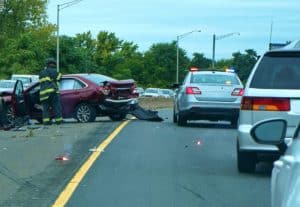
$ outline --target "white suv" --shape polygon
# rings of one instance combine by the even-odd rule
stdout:
[[[294,42],[282,49],[274,51],[268,51],[258,60],[251,73],[246,84],[244,94],[241,105],[238,130],[237,143],[237,158],[238,170],[241,172],[254,172],[257,162],[266,155],[279,155],[279,151],[276,146],[259,144],[254,141],[250,134],[250,130],[254,124],[262,120],[270,118],[282,118],[288,121],[287,132],[286,137],[292,137],[296,126],[300,119],[300,41]]]

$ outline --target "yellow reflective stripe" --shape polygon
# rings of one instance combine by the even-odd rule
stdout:
[[[60,80],[62,76],[62,74],[60,72],[57,77],[57,80]]]
[[[48,96],[40,98],[40,101],[43,101],[48,99],[50,97]]]
[[[43,122],[49,122],[50,120],[50,118],[43,118]]]
[[[43,77],[45,78],[41,78],[39,81],[40,83],[48,81],[51,81],[51,78],[49,77]]]
[[[63,121],[63,118],[61,116],[60,118],[56,118],[55,121]]]
[[[42,91],[40,91],[40,95],[44,95],[48,93],[54,92],[56,90],[52,88],[51,89],[47,89]]]

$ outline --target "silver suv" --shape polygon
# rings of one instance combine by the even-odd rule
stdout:
[[[203,71],[190,71],[187,75],[182,85],[178,88],[175,96],[173,121],[180,126],[186,125],[188,120],[209,120],[213,121],[224,120],[230,121],[232,125],[236,126],[239,114],[239,110],[241,101],[241,97],[243,93],[243,86],[240,80],[236,74],[231,72]]]
[[[295,127],[298,123],[300,119],[300,40],[280,50],[266,52],[258,61],[254,67],[250,75],[246,84],[244,94],[241,105],[238,130],[237,143],[237,160],[238,170],[241,172],[254,172],[257,162],[266,155],[280,155],[277,146],[258,144],[254,141],[250,134],[250,130],[254,124],[262,120],[270,118],[282,118],[286,120],[288,124],[286,137],[292,137],[295,131]]]

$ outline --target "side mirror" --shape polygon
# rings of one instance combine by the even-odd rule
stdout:
[[[284,139],[286,135],[287,125],[287,124],[286,120],[282,119],[268,119],[270,120],[265,120],[254,125],[250,132],[251,135],[256,142],[262,144],[276,145],[278,146],[284,143]]]

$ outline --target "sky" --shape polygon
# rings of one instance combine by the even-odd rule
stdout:
[[[139,46],[139,51],[143,52],[149,49],[152,44],[159,43],[169,43],[176,40],[177,36],[196,30],[201,30],[201,32],[194,32],[184,37],[179,40],[179,46],[185,50],[190,58],[194,52],[203,53],[207,58],[212,58],[212,44],[213,34],[220,36],[230,33],[237,32],[233,35],[216,41],[216,59],[230,58],[233,52],[244,52],[245,49],[254,49],[260,54],[267,50],[270,39],[271,23],[273,21],[272,43],[281,43],[300,39],[300,4],[299,0],[183,0],[179,1],[173,0],[105,0],[83,0],[76,4],[60,11],[60,34],[71,36],[80,33],[91,31],[95,39],[99,31],[106,31],[115,33],[117,37],[123,40],[131,41]],[[56,6],[71,0],[49,0],[47,11],[49,22],[56,24],[57,18]]]

